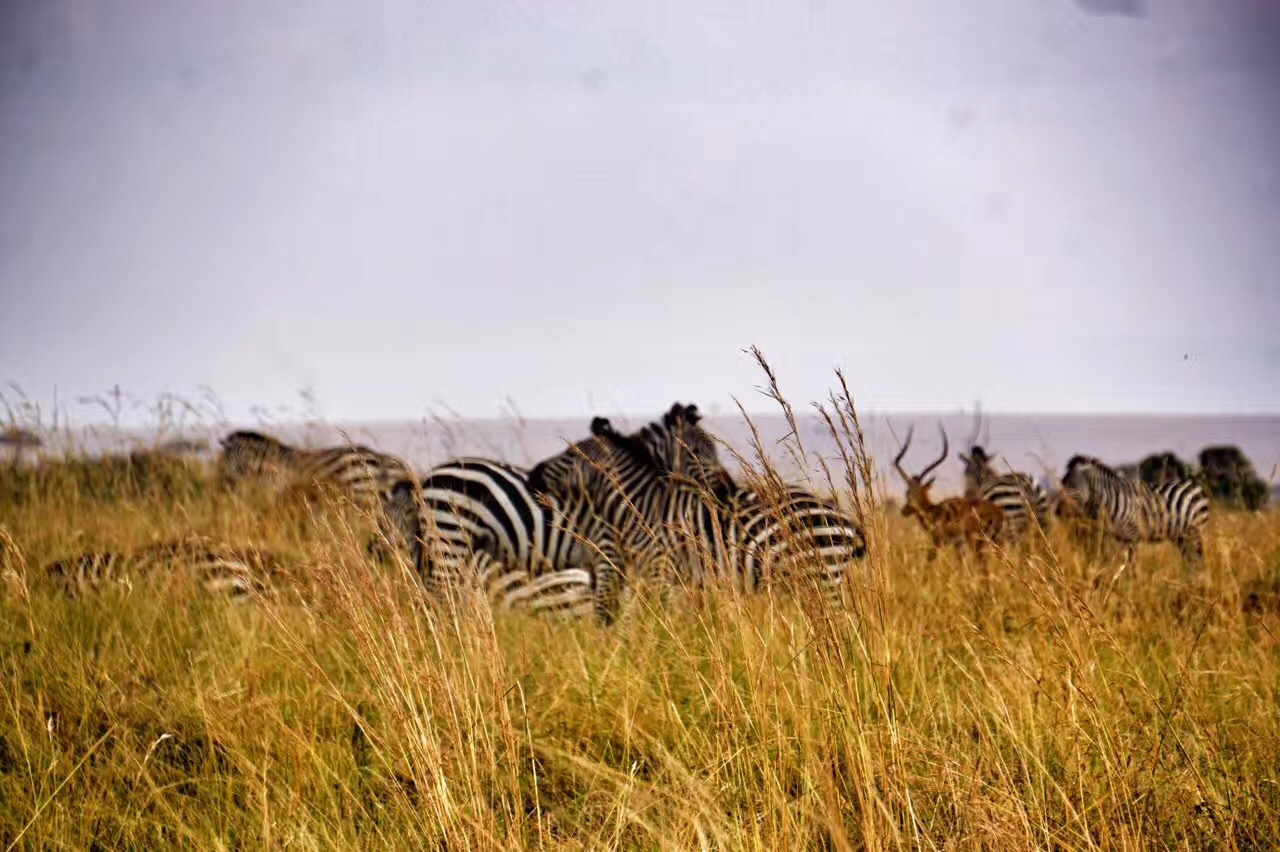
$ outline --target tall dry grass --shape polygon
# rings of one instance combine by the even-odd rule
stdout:
[[[208,484],[192,466],[139,481],[83,461],[9,475],[0,510],[10,587],[0,621],[0,846],[26,848],[199,847],[555,848],[1150,847],[1263,848],[1280,842],[1280,516],[1218,513],[1201,573],[1188,575],[1171,546],[1144,547],[1130,566],[1079,548],[1061,533],[983,564],[948,552],[928,563],[925,535],[866,491],[871,462],[858,452],[856,413],[843,391],[823,411],[846,447],[829,480],[864,515],[872,548],[841,607],[782,593],[638,596],[612,629],[497,613],[478,600],[423,601],[405,565],[372,563],[365,554],[371,520],[344,506],[280,505],[264,494],[232,494]],[[176,583],[66,601],[40,576],[39,565],[77,550],[138,546],[192,533],[284,554],[307,579],[299,593],[239,606]],[[756,482],[771,481],[764,452],[746,451]]]

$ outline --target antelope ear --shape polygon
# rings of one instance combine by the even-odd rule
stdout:
[[[972,462],[972,458],[968,455],[963,453],[959,453],[958,456],[961,461],[967,466]]]
[[[936,476],[932,476],[921,484],[923,488],[930,488],[934,484],[936,480]]]

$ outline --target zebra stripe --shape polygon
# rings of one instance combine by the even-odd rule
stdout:
[[[1044,489],[1028,474],[1017,472],[1000,475],[993,467],[993,458],[979,445],[974,445],[968,455],[961,453],[960,457],[965,465],[965,496],[985,500],[998,506],[1005,514],[1004,530],[1016,537],[1023,536],[1037,528],[1044,529],[1050,516],[1050,500]]]
[[[1152,488],[1143,483],[1127,479],[1095,457],[1075,456],[1069,462],[1063,480],[1064,495],[1083,511],[1085,517],[1104,525],[1107,532],[1124,546],[1130,556],[1136,543],[1168,541],[1177,545],[1187,563],[1198,563],[1203,555],[1203,530],[1211,516],[1209,499],[1194,479],[1185,479]]]
[[[831,597],[838,595],[850,562],[866,554],[865,540],[857,526],[833,503],[797,487],[772,494],[736,489],[726,505],[705,486],[687,485],[650,451],[654,443],[615,432],[607,421],[599,418],[592,424],[595,437],[604,440],[583,451],[580,444],[533,470],[530,482],[565,503],[587,501],[605,524],[597,529],[602,551],[627,576],[659,577],[662,581],[705,585],[709,569],[743,591],[753,591],[774,580],[783,566],[796,569]],[[715,484],[732,483],[726,472]]]
[[[360,500],[375,501],[390,490],[396,482],[413,477],[412,469],[397,457],[360,445],[345,445],[313,450],[296,448],[273,437],[252,431],[236,431],[222,440],[218,466],[224,479],[231,482],[253,479],[265,479],[279,486],[302,484],[328,484]]]
[[[473,577],[494,603],[502,608],[525,607],[537,613],[584,615],[593,607],[592,573],[583,567],[586,561],[582,540],[575,532],[581,520],[566,516],[559,506],[541,501],[528,487],[526,472],[511,465],[482,458],[459,458],[432,469],[423,480],[398,482],[385,504],[386,517],[408,545],[411,563],[430,592],[442,594],[466,585]]]
[[[751,579],[750,589],[757,589],[780,565],[803,569],[809,579],[832,600],[838,596],[853,562],[866,556],[866,540],[858,524],[834,502],[820,497],[808,490],[792,486],[773,497],[748,490],[739,497],[731,539],[741,541],[741,574]]]
[[[238,602],[251,596],[269,594],[268,580],[286,570],[280,557],[250,548],[226,548],[212,545],[202,539],[184,539],[149,546],[133,551],[86,552],[48,564],[43,571],[68,597],[97,593],[113,585],[131,591],[136,583],[154,581],[159,574],[170,579],[185,575],[200,585],[207,594],[226,594]]]

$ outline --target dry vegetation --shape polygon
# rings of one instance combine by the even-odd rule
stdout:
[[[1102,847],[1272,847],[1280,836],[1280,515],[1218,514],[1211,527],[1205,569],[1190,578],[1170,546],[1147,547],[1120,573],[1112,555],[1087,552],[1053,529],[1044,547],[966,563],[949,551],[930,564],[928,541],[914,521],[871,507],[872,555],[839,609],[779,594],[740,598],[725,590],[658,601],[641,596],[613,629],[491,612],[474,601],[423,603],[403,566],[370,564],[364,549],[369,522],[352,510],[273,504],[261,495],[229,494],[206,484],[198,467],[177,461],[140,475],[77,461],[6,472],[0,504],[10,589],[0,617],[0,848],[190,847],[595,848]],[[176,583],[68,601],[39,576],[42,563],[88,548],[137,546],[193,533],[286,554],[308,578],[307,594],[237,605]]]

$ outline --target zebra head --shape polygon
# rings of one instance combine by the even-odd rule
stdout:
[[[1120,475],[1096,458],[1077,454],[1070,459],[1061,481],[1063,501],[1068,504],[1067,508],[1077,511],[1083,509],[1087,511],[1090,506],[1096,503],[1096,493],[1101,482],[1108,479],[1120,479]]]
[[[964,470],[965,492],[967,496],[976,496],[983,483],[994,476],[994,471],[992,465],[994,457],[986,452],[983,446],[974,444],[969,453],[960,453],[959,457],[964,464]]]
[[[929,492],[937,478],[929,475],[945,461],[949,453],[948,438],[940,422],[939,427],[942,436],[943,448],[941,455],[917,475],[911,475],[903,468],[901,463],[909,448],[915,426],[910,427],[903,445],[893,461],[894,466],[906,485],[907,489],[905,504],[902,511],[903,516],[922,515],[932,504]]]
[[[241,430],[232,433],[221,440],[221,450],[218,461],[218,468],[224,480],[228,482],[243,478],[263,475],[289,452],[290,448],[275,438],[255,431]]]
[[[985,441],[983,436],[984,428],[987,424],[981,410],[980,404],[976,404],[972,431],[965,443],[971,447],[968,454],[960,453],[959,457],[964,464],[965,495],[971,497],[978,496],[978,492],[987,481],[996,476],[993,466],[996,454],[988,453],[984,445],[990,439],[989,426]]]

